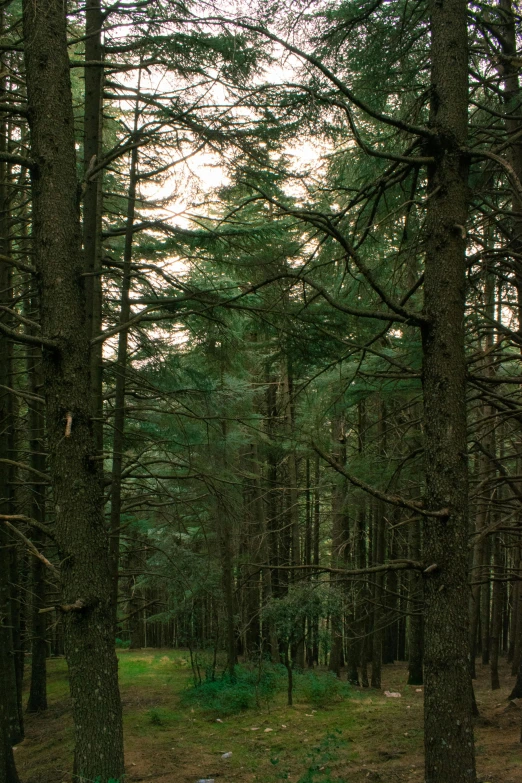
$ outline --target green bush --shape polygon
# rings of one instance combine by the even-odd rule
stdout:
[[[148,711],[147,715],[150,723],[156,726],[160,726],[164,724],[164,720],[162,714],[157,708],[153,708]]]
[[[216,713],[220,715],[231,715],[258,706],[263,702],[269,703],[277,691],[283,687],[284,679],[284,668],[274,666],[270,664],[263,664],[256,669],[238,665],[235,669],[235,675],[233,679],[228,671],[215,679],[208,679],[186,691],[183,697],[185,703],[194,704],[202,708]]]
[[[116,648],[119,649],[128,649],[130,646],[130,640],[125,640],[125,641],[119,638],[116,638],[115,643]]]
[[[336,700],[342,699],[348,695],[350,691],[350,686],[346,683],[338,679],[333,672],[318,673],[314,672],[307,672],[298,676],[296,685],[299,694],[314,707],[323,707]]]

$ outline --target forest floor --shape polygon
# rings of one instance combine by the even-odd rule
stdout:
[[[406,667],[402,664],[383,666],[383,690],[353,688],[344,699],[336,698],[328,706],[312,708],[297,691],[294,707],[285,706],[284,688],[263,709],[258,707],[218,719],[217,713],[187,704],[186,694],[192,683],[192,672],[186,651],[146,650],[119,653],[121,690],[124,709],[127,783],[195,783],[200,779],[213,779],[218,783],[325,783],[377,781],[388,783],[423,783],[423,766],[422,689],[406,685]],[[41,715],[26,715],[26,739],[16,748],[15,756],[22,783],[58,783],[71,781],[73,739],[70,701],[64,659],[48,660],[49,710]],[[522,711],[506,701],[514,680],[503,662],[501,690],[490,692],[488,668],[479,666],[475,687],[480,716],[476,723],[476,734],[478,779],[484,783],[519,783],[522,779],[522,746],[519,742]],[[401,698],[386,697],[384,690],[401,693]]]

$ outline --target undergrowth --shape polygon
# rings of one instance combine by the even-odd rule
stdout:
[[[351,689],[349,684],[338,679],[333,672],[318,673],[313,671],[298,674],[296,678],[296,688],[298,695],[302,695],[305,701],[309,702],[314,707],[325,707],[333,702],[350,695]]]
[[[299,778],[297,783],[344,783],[342,778],[332,776],[332,771],[328,765],[337,759],[337,750],[346,745],[346,741],[341,738],[342,733],[340,729],[336,729],[326,734],[319,744],[312,748],[306,757],[307,769]],[[290,777],[290,770],[285,769],[281,769],[278,776],[280,780],[288,780]],[[279,764],[279,757],[270,758],[271,764],[277,767]]]
[[[234,678],[227,670],[217,677],[207,679],[187,690],[182,696],[184,703],[196,705],[203,709],[215,712],[221,715],[231,715],[254,707],[269,706],[276,693],[284,688],[284,679],[286,675],[284,667],[264,664],[260,667],[252,668],[242,665],[235,666]]]
[[[257,666],[237,665],[233,678],[227,670],[218,676],[209,677],[188,689],[182,696],[183,702],[224,716],[238,713],[249,709],[264,707],[269,709],[277,694],[285,692],[287,687],[286,672],[284,666],[263,662]],[[296,693],[299,698],[315,707],[324,707],[333,702],[338,701],[349,694],[350,688],[346,682],[342,682],[331,673],[296,672],[294,676]]]

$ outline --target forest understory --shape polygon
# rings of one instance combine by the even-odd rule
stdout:
[[[352,686],[344,698],[334,697],[327,703],[314,708],[297,683],[295,705],[287,707],[283,688],[266,704],[230,715],[192,705],[184,699],[193,686],[188,650],[142,650],[119,652],[120,681],[123,705],[127,783],[194,783],[201,779],[212,779],[220,783],[278,783],[343,783],[424,781],[423,724],[423,688],[406,685],[407,667],[401,663],[382,666],[382,690]],[[26,738],[14,751],[22,783],[68,783],[72,780],[73,728],[65,659],[56,658],[49,660],[48,685],[49,708],[46,713],[27,715]],[[522,746],[519,742],[520,708],[507,699],[514,681],[504,660],[500,666],[501,689],[490,691],[489,668],[476,661],[477,677],[474,683],[480,716],[475,721],[475,738],[479,783],[519,783],[522,764]],[[400,693],[401,697],[386,697],[385,691]],[[223,753],[233,754],[224,760]]]
[[[420,781],[424,783],[520,783],[522,774],[522,421],[522,3],[509,0],[10,0],[0,3],[0,783],[248,782],[337,783]]]

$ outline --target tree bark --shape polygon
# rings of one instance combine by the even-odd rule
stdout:
[[[447,515],[424,517],[424,556],[426,565],[437,565],[425,578],[425,638],[424,661],[425,693],[425,783],[473,783],[476,779],[472,720],[472,691],[469,667],[468,572],[468,489],[466,401],[466,363],[464,349],[465,282],[466,262],[466,226],[468,214],[468,161],[465,150],[468,120],[468,68],[467,5],[465,0],[431,0],[430,5],[431,41],[431,90],[430,127],[438,135],[429,145],[436,162],[428,168],[428,189],[430,196],[427,207],[424,308],[429,325],[423,327],[423,377],[427,508],[433,511],[447,510]]]
[[[87,329],[88,340],[100,333],[102,322],[101,255],[102,220],[102,171],[92,179],[87,175],[93,164],[100,160],[102,149],[102,108],[103,104],[102,93],[104,70],[102,65],[88,65],[84,70],[85,97],[84,110],[84,176],[88,177],[84,185],[85,191],[83,201],[83,249],[86,276],[85,280]],[[90,367],[90,382],[92,413],[94,417],[94,430],[98,455],[103,452],[103,429],[102,366],[102,343],[98,342],[91,350]],[[103,19],[101,0],[85,0],[85,61],[101,63],[103,59],[102,29]]]
[[[3,707],[8,717],[6,729],[12,743],[16,745],[23,737],[23,729],[19,715],[14,643],[12,621],[12,600],[10,582],[10,571],[11,567],[10,548],[14,543],[9,535],[6,527],[0,522],[0,646],[4,648],[2,676]],[[8,338],[4,335],[0,335],[0,460],[14,459],[11,452],[14,421],[11,393],[7,390],[11,387],[11,367],[12,363],[11,348]],[[0,161],[0,254],[6,257],[9,253],[9,212],[8,165]],[[0,513],[5,514],[13,513],[12,498],[12,470],[5,464],[0,462]],[[11,307],[11,267],[4,261],[0,259],[0,305]],[[7,126],[3,120],[0,126],[0,151],[7,151]],[[6,91],[5,74],[0,80],[0,95]],[[2,312],[0,317],[4,323],[8,320],[8,316]],[[0,29],[3,28],[3,10],[0,17]]]
[[[32,0],[24,0],[23,9],[27,95],[31,135],[33,212],[35,263],[38,272],[42,312],[42,334],[57,347],[46,347],[43,360],[50,470],[55,516],[55,533],[61,559],[62,603],[72,608],[64,613],[65,641],[75,728],[74,773],[78,781],[121,779],[124,773],[122,719],[113,636],[108,540],[103,511],[103,485],[91,414],[90,385],[90,348],[87,333],[83,264],[80,247],[79,192],[76,170],[74,126],[64,4],[59,0],[41,0],[36,7]]]

